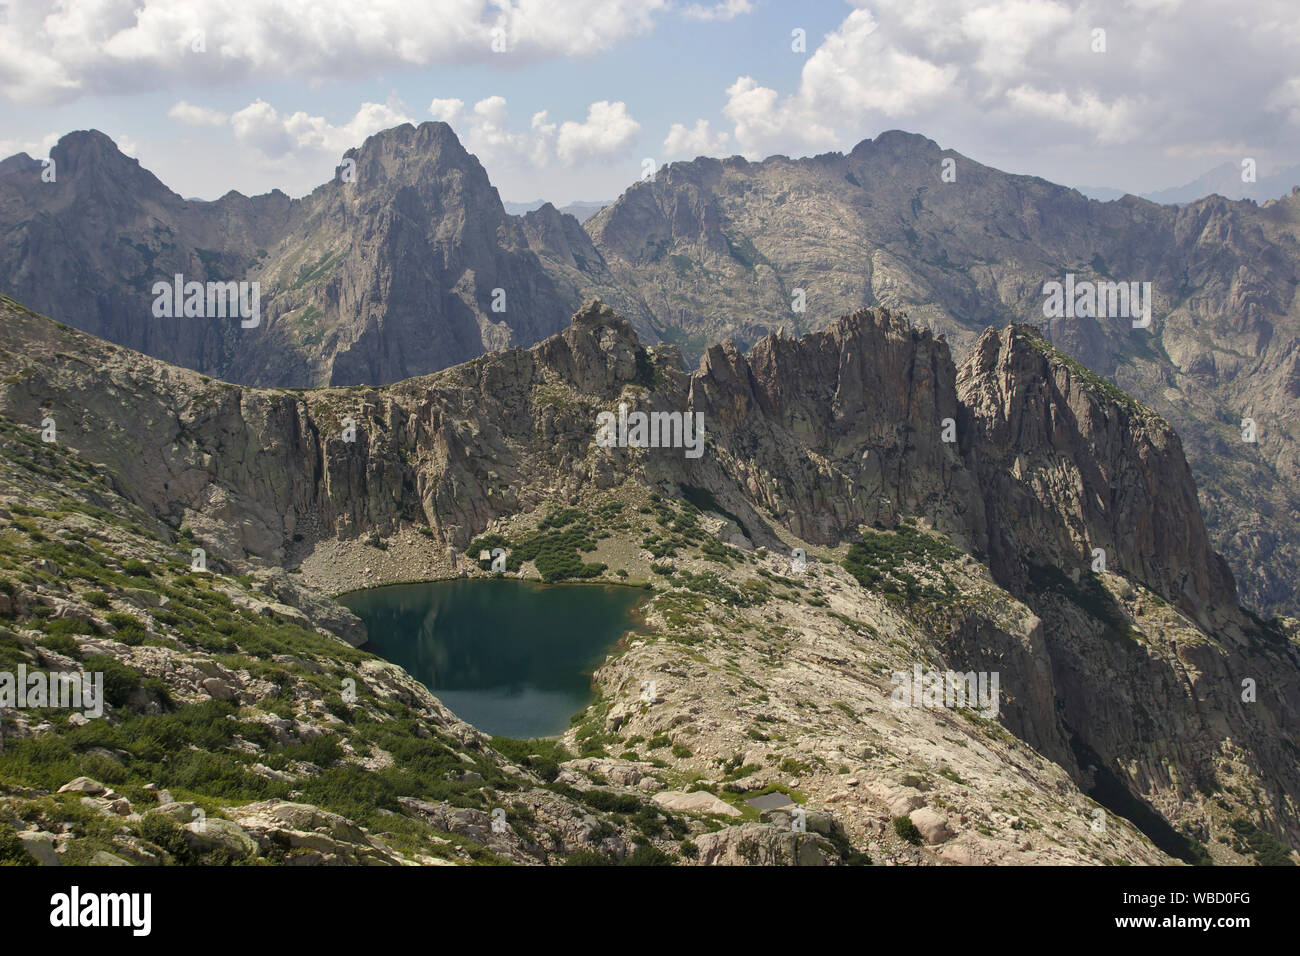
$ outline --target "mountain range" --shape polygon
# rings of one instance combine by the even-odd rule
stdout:
[[[1264,615],[1300,612],[1293,585],[1300,570],[1300,477],[1295,428],[1300,405],[1300,319],[1296,312],[1298,195],[1258,204],[1212,196],[1176,208],[1130,197],[1106,204],[1037,178],[1005,174],[913,134],[891,131],[840,152],[803,159],[698,159],[664,166],[583,223],[547,204],[518,217],[509,215],[484,171],[444,123],[386,129],[345,155],[334,180],[302,198],[229,194],[212,203],[185,202],[97,132],[70,133],[51,151],[56,181],[42,182],[42,164],[22,154],[0,162],[0,288],[40,312],[123,345],[231,382],[267,386],[384,384],[445,368],[494,349],[534,343],[561,330],[583,299],[596,294],[625,316],[645,342],[675,344],[689,364],[726,339],[745,349],[773,330],[815,331],[864,306],[885,305],[944,338],[960,359],[987,328],[1030,322],[1054,345],[1169,420],[1187,448],[1210,538],[1231,565],[1243,602]],[[155,318],[150,311],[152,283],[179,274],[196,281],[259,281],[262,316],[256,329],[221,320]],[[1045,284],[1151,283],[1151,325],[1135,329],[1128,316],[1045,316]]]

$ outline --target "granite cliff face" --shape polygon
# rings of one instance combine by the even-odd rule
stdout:
[[[1085,861],[1241,856],[1243,831],[1295,845],[1300,836],[1294,728],[1300,715],[1300,662],[1294,633],[1265,627],[1237,608],[1231,574],[1209,544],[1177,437],[1166,423],[1020,327],[986,334],[958,368],[944,343],[884,308],[857,311],[797,340],[772,334],[743,355],[731,345],[710,347],[694,372],[683,372],[675,346],[643,347],[628,321],[594,302],[555,337],[381,389],[264,390],[232,386],[102,343],[7,304],[5,322],[18,346],[0,355],[0,412],[21,428],[55,419],[62,444],[103,471],[115,492],[164,528],[182,529],[229,568],[296,568],[306,589],[338,590],[395,579],[478,572],[472,541],[487,532],[514,546],[565,510],[609,523],[593,543],[604,577],[650,581],[649,635],[623,648],[595,675],[602,696],[566,742],[603,765],[571,772],[671,788],[686,773],[744,792],[796,777],[837,838],[900,862]],[[917,666],[1000,673],[1003,699],[993,724],[952,712],[890,707],[890,675]],[[632,410],[702,413],[707,437],[699,459],[676,448],[598,448],[596,415],[625,403]],[[889,818],[909,814],[930,833],[920,855],[890,837]],[[1087,793],[1140,828],[1094,832]],[[650,766],[645,740],[674,743],[667,769]],[[730,860],[747,835],[731,833],[703,856]],[[805,548],[814,567],[803,580],[790,572],[790,548]],[[664,696],[642,707],[641,683],[654,674]],[[1048,828],[1048,839],[1024,839],[1024,816]],[[1257,683],[1259,699],[1243,700],[1244,678]],[[1105,571],[1094,571],[1094,547],[1106,550]]]
[[[1005,174],[913,134],[892,130],[851,150],[798,160],[775,156],[754,164],[738,157],[673,163],[584,223],[608,272],[579,284],[619,308],[646,338],[679,344],[690,360],[726,337],[751,345],[769,331],[819,329],[846,312],[874,304],[904,310],[913,323],[945,335],[960,359],[985,329],[1016,321],[1037,325],[1054,345],[1147,404],[1174,425],[1185,443],[1213,541],[1229,560],[1247,603],[1264,614],[1297,612],[1294,583],[1300,570],[1300,461],[1295,426],[1300,409],[1300,330],[1295,291],[1300,275],[1300,192],[1261,205],[1214,196],[1177,208],[1129,197],[1104,204],[1038,178]],[[1130,316],[1045,318],[1043,284],[1069,275],[1081,282],[1150,282],[1153,303],[1150,329],[1132,329]],[[1254,421],[1257,441],[1243,442],[1242,419]]]
[[[1049,346],[1031,327],[1011,326],[999,332],[988,330],[972,349],[959,374],[958,391],[975,431],[970,443],[987,505],[991,560],[1007,579],[1026,583],[1033,560],[1064,566],[1091,564],[1097,548],[1107,567],[1117,566],[1147,582],[1209,629],[1214,626],[1208,615],[1215,609],[1235,609],[1235,585],[1229,568],[1208,545],[1192,479],[1177,435],[1167,422]]]

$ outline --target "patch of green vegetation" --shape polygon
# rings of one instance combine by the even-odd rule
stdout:
[[[35,866],[39,865],[33,857],[27,853],[15,830],[5,822],[0,822],[0,866]]]
[[[327,253],[311,265],[306,265],[301,268],[296,279],[289,288],[290,291],[295,290],[311,282],[317,281],[325,277],[328,273],[343,257],[344,253],[341,251],[331,256]]]
[[[41,621],[40,626],[44,633],[52,637],[64,637],[77,634],[89,635],[98,633],[98,629],[92,622],[73,618],[53,618]]]
[[[876,628],[867,622],[858,620],[836,611],[828,611],[829,616],[847,626],[852,630],[862,635],[872,637],[878,637],[879,633]]]
[[[596,850],[584,849],[578,849],[566,857],[563,865],[579,867],[608,866],[614,866],[618,863],[612,858]]]
[[[791,757],[786,757],[780,762],[779,767],[782,773],[793,775],[803,773],[812,772],[813,766],[807,762]]]
[[[480,553],[502,547],[507,551],[506,568],[507,572],[517,572],[524,562],[532,561],[542,579],[548,583],[568,579],[586,579],[598,577],[608,568],[605,564],[583,562],[579,553],[596,550],[592,517],[575,509],[562,509],[548,515],[539,525],[539,531],[514,545],[505,536],[495,533],[477,537],[467,547],[467,553],[484,570],[490,570],[492,561],[479,559]]]
[[[892,819],[892,826],[897,836],[909,844],[918,846],[922,844],[923,838],[919,830],[908,816],[899,816]]]
[[[636,374],[634,380],[637,384],[651,390],[656,389],[661,383],[661,378],[657,367],[653,362],[647,350],[642,346],[638,345],[635,353],[636,367]]]
[[[1256,863],[1262,866],[1292,866],[1296,865],[1287,846],[1271,834],[1264,831],[1252,822],[1237,816],[1228,822],[1234,836],[1231,844],[1237,852],[1254,856]]]
[[[42,646],[62,655],[77,660],[81,658],[78,642],[69,634],[52,634],[41,642]]]
[[[914,604],[925,601],[938,605],[956,596],[956,589],[943,570],[943,563],[959,558],[963,553],[944,538],[924,534],[908,524],[903,524],[893,533],[864,531],[863,540],[852,545],[843,562],[844,568],[864,587],[884,594],[888,600],[900,603]]]
[[[670,579],[670,583],[708,597],[720,603],[740,608],[757,606],[766,602],[771,596],[770,587],[763,581],[756,579],[749,579],[738,586],[709,571],[697,573],[685,570],[673,574]]]
[[[322,312],[314,305],[309,305],[293,313],[292,326],[301,344],[309,348],[320,344],[324,340],[325,330],[318,321],[322,316]]]
[[[968,786],[965,780],[954,770],[946,766],[940,768],[938,772],[942,776],[963,787]]]
[[[748,271],[753,271],[757,265],[768,262],[757,249],[749,237],[744,237],[737,242],[724,232],[723,236],[732,257],[737,261]]]
[[[649,844],[640,844],[622,860],[617,860],[596,850],[582,849],[573,852],[565,859],[564,866],[670,866],[675,864],[671,856]]]
[[[559,764],[572,759],[572,755],[557,741],[548,739],[531,739],[525,740],[497,736],[490,739],[493,748],[509,759],[531,770],[547,783],[554,781],[560,771]]]

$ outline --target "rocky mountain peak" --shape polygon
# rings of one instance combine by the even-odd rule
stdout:
[[[901,130],[895,129],[882,132],[875,139],[867,138],[858,143],[849,154],[853,159],[868,159],[880,154],[884,154],[897,157],[916,156],[940,152],[942,148],[934,141],[922,135]]]
[[[41,164],[23,151],[0,160],[0,179],[12,176],[16,176],[40,170]]]
[[[548,259],[555,263],[571,269],[580,270],[589,270],[601,262],[601,257],[594,247],[590,238],[577,218],[556,208],[551,202],[545,202],[540,208],[525,213],[522,218],[522,227],[530,247],[544,251]]]
[[[573,314],[570,321],[571,327],[593,330],[599,328],[612,328],[622,337],[634,344],[640,344],[636,334],[627,320],[597,298],[592,298]]]
[[[171,197],[176,196],[151,173],[144,169],[138,160],[124,154],[110,137],[97,129],[70,132],[62,137],[50,151],[50,157],[56,164],[58,182],[79,183],[87,187],[87,192],[106,192],[133,196],[138,199],[151,198],[159,194]]]
[[[606,398],[618,393],[626,383],[649,379],[651,370],[647,353],[629,322],[598,299],[591,299],[572,316],[569,327],[533,347],[533,351],[548,374],[570,383],[582,391]],[[491,365],[491,356],[480,360]]]
[[[440,181],[450,175],[458,173],[472,181],[475,192],[491,193],[495,196],[486,172],[477,159],[466,150],[450,126],[442,122],[423,122],[418,127],[408,123],[373,134],[359,147],[348,150],[343,156],[356,162],[356,184],[361,191],[386,190],[402,186],[415,186]],[[501,206],[497,198],[494,205]]]

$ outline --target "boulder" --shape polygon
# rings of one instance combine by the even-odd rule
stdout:
[[[908,817],[916,827],[927,844],[934,845],[945,842],[955,835],[950,829],[946,818],[931,808],[921,808],[911,812]]]
[[[838,856],[827,840],[813,833],[796,833],[787,828],[758,823],[751,823],[725,828],[719,831],[700,835],[692,838],[699,850],[697,861],[703,865],[796,866],[824,866],[838,863]]]
[[[195,802],[171,802],[162,804],[154,811],[182,825],[188,824],[194,820],[194,811],[199,808]]]
[[[225,701],[229,701],[237,698],[237,692],[225,680],[215,677],[205,678],[201,683],[202,688],[214,699]]]
[[[235,821],[264,846],[272,844],[289,847],[287,863],[291,865],[400,865],[400,859],[386,849],[373,843],[363,829],[341,816],[310,805],[277,800],[267,800],[228,810]]]
[[[258,853],[258,843],[241,827],[232,821],[220,818],[209,817],[203,820],[197,820],[184,826],[186,843],[197,852],[206,852],[219,849],[227,852],[232,858],[241,859]]]
[[[55,847],[53,838],[50,834],[32,831],[18,833],[18,838],[22,843],[25,851],[43,866],[60,866],[61,862]]]
[[[98,796],[104,794],[107,788],[99,782],[84,776],[73,779],[58,789],[58,793],[65,793],[78,792],[92,796]]]
[[[713,814],[731,817],[742,816],[741,811],[706,791],[697,791],[689,793],[678,791],[663,791],[653,795],[652,800],[661,808],[672,811],[680,811],[703,814]]]
[[[147,588],[137,588],[127,587],[121,589],[121,593],[124,597],[140,606],[155,608],[165,608],[171,603],[167,597]]]
[[[644,776],[642,767],[631,761],[607,758],[580,758],[564,763],[563,767],[572,769],[587,774],[599,775],[613,785],[633,787],[638,785]]]

